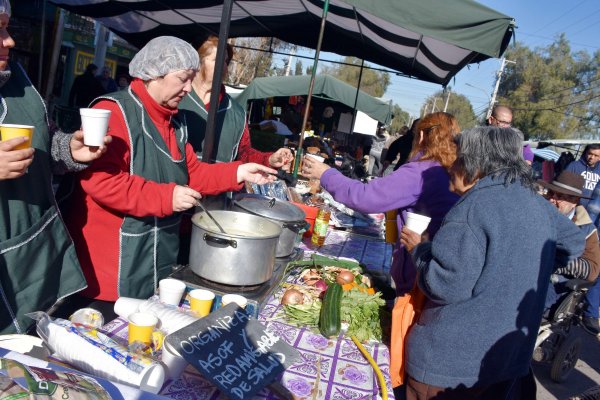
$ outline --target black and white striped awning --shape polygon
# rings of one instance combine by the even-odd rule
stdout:
[[[501,55],[512,37],[514,23],[513,19],[471,0],[330,0],[322,51],[361,58],[418,79],[445,85],[465,65]],[[197,44],[209,34],[218,35],[221,19],[223,0],[50,0],[55,4],[75,13],[95,18],[115,33],[137,46],[143,46],[149,39],[162,35],[173,35]],[[290,43],[310,48],[316,48],[324,2],[320,0],[233,0],[229,37],[276,37]]]

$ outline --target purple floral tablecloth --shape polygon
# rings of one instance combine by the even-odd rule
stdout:
[[[381,398],[376,375],[372,368],[351,340],[343,338],[327,339],[317,332],[292,326],[283,322],[278,298],[274,295],[260,312],[259,319],[267,329],[298,350],[301,358],[284,372],[279,381],[298,399],[336,399],[340,400],[377,399]],[[330,230],[323,247],[318,249],[318,253],[330,256],[354,258],[373,270],[389,272],[392,247],[383,241],[342,231]],[[190,400],[208,399],[215,400],[222,397],[218,389],[192,367],[188,366],[179,380],[167,381],[160,394],[173,399]],[[379,366],[386,378],[389,399],[394,399],[389,377],[389,349],[381,343],[372,343],[365,346]],[[103,327],[113,335],[127,340],[127,322],[119,317]],[[279,399],[266,387],[252,399]],[[316,249],[310,247],[310,241],[300,244],[307,259]]]

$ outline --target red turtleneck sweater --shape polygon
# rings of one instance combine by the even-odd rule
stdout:
[[[117,285],[119,258],[119,229],[125,215],[162,217],[173,214],[172,200],[175,183],[157,183],[136,175],[129,174],[130,158],[130,144],[124,118],[117,104],[103,99],[95,104],[94,108],[111,110],[111,117],[109,123],[109,134],[114,138],[106,153],[78,175],[78,181],[68,206],[63,211],[66,223],[75,242],[78,256],[88,283],[88,288],[83,292],[84,296],[112,301],[117,299]],[[237,168],[242,162],[210,164],[199,162],[190,144],[185,144],[186,160],[190,177],[188,185],[204,195],[239,190],[242,185],[237,183]],[[148,93],[142,81],[135,79],[131,85],[133,92],[139,96],[152,121],[157,128],[174,158],[180,158],[175,132],[171,124],[171,118],[177,111],[159,105]]]

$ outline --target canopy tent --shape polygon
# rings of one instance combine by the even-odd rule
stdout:
[[[357,99],[357,89],[352,86],[329,75],[318,75],[315,79],[313,96],[339,102],[351,108],[355,108],[356,99],[356,108],[376,120],[384,124],[390,124],[392,109],[390,104],[360,91]],[[308,74],[301,76],[277,76],[254,79],[243,92],[238,95],[236,99],[244,108],[249,100],[273,97],[286,97],[298,95],[307,95],[311,78]]]
[[[444,85],[466,65],[502,55],[512,36],[514,19],[471,0],[438,1],[432,0],[330,0],[322,47],[322,51],[357,57],[389,68],[411,77]],[[129,42],[141,47],[149,40],[159,35],[173,35],[197,44],[209,34],[218,35],[224,0],[50,0],[54,4],[81,15],[92,17]],[[324,2],[320,0],[233,0],[230,24],[229,37],[259,36],[276,37],[292,44],[313,48],[317,42]]]
[[[560,157],[560,155],[556,152],[550,149],[544,148],[542,149],[532,149],[533,154],[543,159],[548,161],[552,161],[557,162]]]

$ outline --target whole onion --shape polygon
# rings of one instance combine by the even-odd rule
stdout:
[[[336,277],[336,282],[340,284],[341,285],[348,284],[354,282],[355,276],[351,271],[347,270],[341,270]]]
[[[321,295],[327,291],[328,287],[327,283],[324,280],[320,279],[316,281],[314,286],[321,291]]]
[[[287,290],[286,290],[283,295],[281,299],[281,304],[288,305],[290,305],[303,304],[304,300],[304,296],[303,293],[295,289],[291,288]]]

